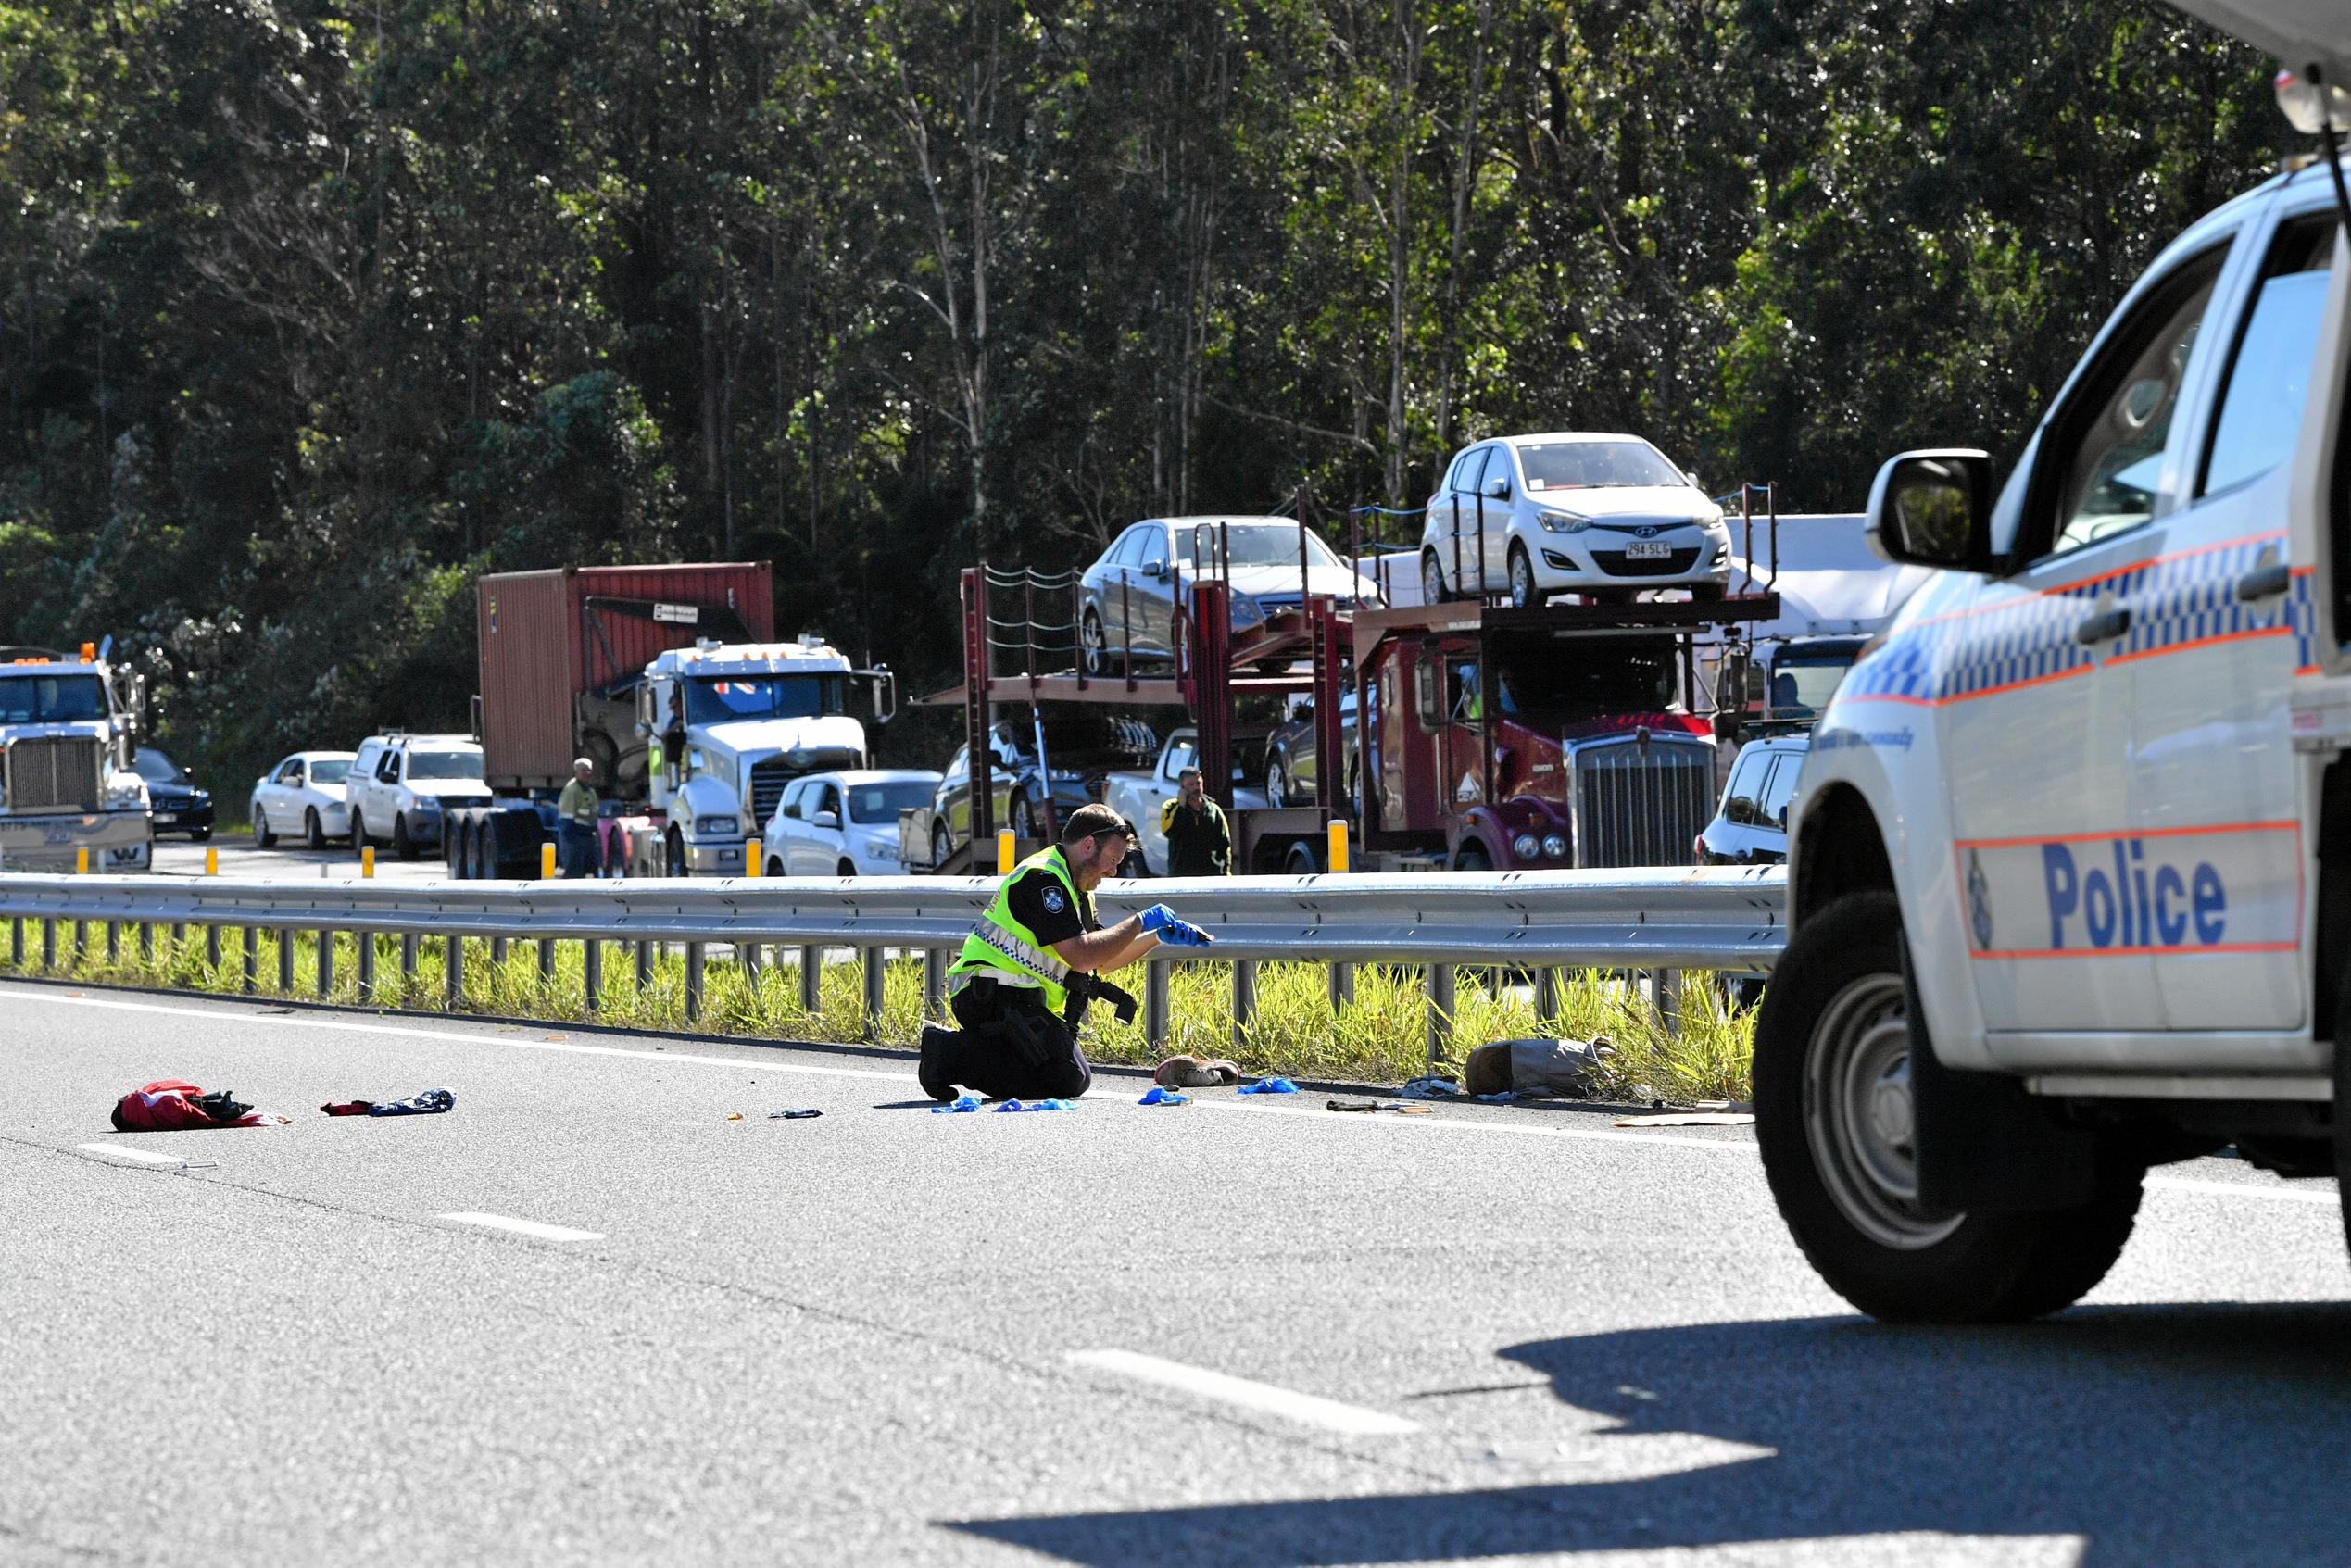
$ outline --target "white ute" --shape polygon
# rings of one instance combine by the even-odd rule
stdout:
[[[1995,498],[1986,455],[1960,449],[1905,453],[1879,473],[1870,525],[1889,559],[1939,569],[1863,656],[1819,720],[1791,821],[1790,942],[1765,997],[1755,1045],[1755,1098],[1764,1166],[1790,1229],[1827,1282],[1862,1310],[1888,1320],[1962,1322],[2029,1319],[2071,1304],[2103,1277],[2130,1235],[2147,1167],[2234,1146],[2252,1162],[2294,1177],[2351,1172],[2351,1052],[2333,1048],[2351,1018],[2351,208],[2332,150],[2201,219],[2160,255],[2090,345]],[[2320,129],[2310,65],[2328,82],[2351,82],[2351,12],[2325,0],[2181,0],[2286,62],[2280,100],[2304,130]],[[2351,122],[2351,93],[2330,91],[2332,125]]]

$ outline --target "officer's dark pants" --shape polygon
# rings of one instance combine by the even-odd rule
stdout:
[[[1068,1023],[1049,1010],[1037,987],[1000,985],[981,977],[969,982],[950,998],[950,1008],[961,1029],[957,1047],[949,1049],[942,1063],[947,1079],[992,1098],[1075,1098],[1091,1087],[1091,1071]]]
[[[600,874],[600,848],[595,828],[568,821],[559,823],[558,834],[559,863],[565,878],[591,877]]]

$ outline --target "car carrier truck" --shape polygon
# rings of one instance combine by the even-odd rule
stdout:
[[[76,871],[83,861],[92,872],[142,872],[151,868],[154,833],[146,784],[132,768],[144,703],[143,681],[132,670],[111,659],[111,638],[68,654],[32,646],[0,647],[0,870]]]

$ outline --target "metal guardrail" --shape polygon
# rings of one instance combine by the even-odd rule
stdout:
[[[255,931],[396,935],[403,973],[414,976],[421,943],[446,943],[446,1005],[463,1005],[463,943],[536,941],[542,975],[553,975],[557,942],[584,942],[587,1008],[597,1008],[606,943],[632,946],[640,984],[650,976],[657,944],[685,946],[686,1019],[699,1020],[708,948],[717,945],[755,972],[769,947],[797,947],[802,1006],[814,1010],[829,950],[854,949],[863,969],[863,1004],[869,1031],[881,1010],[884,967],[891,952],[924,954],[925,1016],[941,1013],[947,964],[994,893],[994,878],[765,879],[301,884],[199,877],[0,875],[0,910],[19,968],[29,962],[29,932],[37,932],[43,966],[55,967],[60,923],[71,922],[78,948],[92,922],[103,923],[109,958],[130,926],[145,952],[157,924],[204,929],[208,963],[220,964],[224,933],[241,933],[246,990],[257,989]],[[1680,970],[1766,972],[1784,944],[1784,873],[1779,868],[1370,874],[1105,883],[1095,900],[1105,923],[1164,901],[1217,938],[1210,949],[1163,949],[1146,965],[1145,1029],[1155,1048],[1167,1038],[1169,972],[1181,961],[1231,962],[1236,1032],[1253,1017],[1258,964],[1301,960],[1327,965],[1334,1006],[1352,998],[1354,967],[1366,963],[1420,968],[1427,981],[1431,1054],[1447,1041],[1458,967],[1496,967],[1530,973],[1539,1015],[1549,1015],[1560,968],[1653,972],[1657,1002],[1670,1022]],[[356,943],[359,996],[374,993],[376,944]],[[332,992],[335,943],[318,943],[318,993]],[[294,943],[279,942],[279,990],[294,991]]]

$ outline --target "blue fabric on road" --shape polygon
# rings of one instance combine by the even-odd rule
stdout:
[[[367,1114],[372,1117],[382,1117],[444,1113],[454,1108],[454,1093],[446,1088],[432,1088],[402,1100],[371,1104]]]
[[[1287,1078],[1280,1076],[1270,1076],[1253,1084],[1242,1085],[1238,1092],[1243,1094],[1289,1094],[1299,1092],[1298,1085]]]

